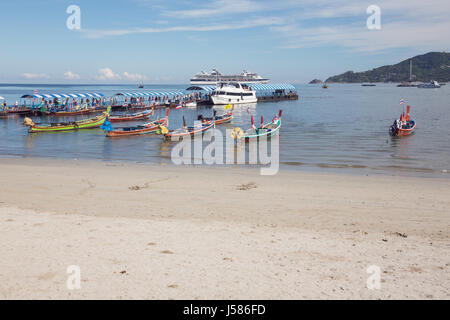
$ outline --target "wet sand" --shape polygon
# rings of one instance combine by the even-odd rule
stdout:
[[[450,244],[449,239],[450,213],[449,179],[376,176],[353,176],[283,171],[275,176],[260,176],[257,169],[203,168],[36,159],[0,159],[0,256],[0,297],[6,299],[24,298],[43,299],[93,299],[309,299],[313,298],[364,299],[425,299],[450,298]],[[67,290],[67,266],[78,265],[81,271],[81,289]],[[374,265],[381,268],[381,287],[372,291],[367,288],[367,268]]]

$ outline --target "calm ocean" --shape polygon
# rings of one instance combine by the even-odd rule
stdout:
[[[320,85],[298,85],[299,100],[256,104],[249,106],[236,106],[233,123],[216,127],[220,129],[238,127],[246,129],[250,126],[250,117],[253,113],[257,122],[262,114],[266,121],[270,120],[279,109],[283,109],[283,124],[280,137],[280,161],[282,169],[309,170],[325,172],[332,171],[360,174],[377,174],[450,177],[442,174],[442,170],[450,170],[450,85],[437,89],[398,88],[393,84],[379,84],[375,87],[363,87],[358,84],[331,84],[328,89],[322,89]],[[170,151],[173,143],[164,141],[160,136],[150,135],[116,139],[106,138],[100,129],[72,132],[29,134],[22,125],[23,117],[11,116],[7,119],[0,119],[0,157],[37,157],[79,159],[93,159],[105,161],[124,161],[162,163],[170,163]],[[105,85],[101,86],[49,85],[12,85],[2,84],[0,88],[0,94],[11,104],[21,96],[36,89],[41,93],[101,92],[108,97],[118,92],[139,90],[134,86]],[[412,116],[419,123],[415,134],[401,138],[390,138],[387,129],[403,110],[398,102],[402,97],[412,108]],[[171,110],[169,128],[179,128],[182,124],[182,115],[190,124],[200,114],[211,116],[211,107],[200,107],[196,109]],[[146,85],[145,89],[185,89],[188,85]],[[156,116],[163,116],[164,110],[156,110]],[[123,123],[114,126],[125,126],[129,124]],[[46,121],[55,119],[41,119]]]

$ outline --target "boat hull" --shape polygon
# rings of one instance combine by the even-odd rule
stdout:
[[[29,129],[29,132],[33,133],[44,132],[51,132],[68,131],[84,129],[88,129],[97,128],[101,126],[105,121],[106,120],[106,116],[102,116],[97,119],[91,119],[91,121],[77,124],[64,125],[48,126],[34,126]]]
[[[255,95],[246,97],[246,96],[240,97],[242,96],[234,96],[222,95],[214,96],[215,95],[211,96],[214,105],[219,105],[236,104],[255,103],[257,102],[257,99]]]
[[[111,116],[109,119],[110,122],[113,123],[130,121],[134,121],[139,120],[146,119],[150,118],[153,112],[146,112],[138,114],[125,116]]]
[[[265,124],[263,127],[252,131],[253,132],[247,132],[243,135],[242,139],[248,140],[253,139],[257,139],[263,137],[269,137],[273,136],[278,133],[281,127],[281,119],[279,119],[273,128],[269,127],[273,124],[271,123]]]
[[[161,120],[154,121],[153,123],[147,126],[139,126],[128,128],[122,128],[122,130],[115,130],[107,132],[104,134],[108,137],[119,137],[132,136],[148,134],[156,132],[160,127],[161,126],[167,126],[169,120],[165,119],[161,119]]]
[[[202,133],[210,129],[214,126],[215,122],[212,121],[207,123],[202,123],[202,127],[198,128],[190,127],[190,128],[174,130],[166,134],[165,133],[165,137],[169,139],[177,137],[181,137],[193,135]]]
[[[415,121],[411,121],[413,122],[413,126],[411,128],[407,129],[403,129],[399,128],[396,130],[391,125],[390,131],[390,135],[393,136],[398,136],[400,137],[409,135],[413,133],[416,128],[416,123]]]
[[[34,124],[30,125],[29,131],[30,133],[51,132],[70,131],[84,129],[88,129],[97,128],[103,125],[103,124],[109,115],[111,108],[112,107],[108,107],[107,111],[103,113],[103,115],[93,118],[74,122],[70,123],[58,123],[46,125],[38,125]]]
[[[415,123],[414,126],[414,127],[410,129],[399,129],[398,132],[398,134],[396,135],[401,136],[405,136],[409,135],[413,133],[416,127]]]
[[[83,109],[85,110],[73,111],[67,111],[49,112],[41,112],[42,115],[47,116],[70,116],[85,115],[94,113],[99,112],[99,110],[93,109]]]

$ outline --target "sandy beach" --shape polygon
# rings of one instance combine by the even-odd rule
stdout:
[[[405,178],[385,176],[357,176],[284,171],[275,176],[261,176],[257,169],[225,168],[203,168],[38,159],[0,159],[0,257],[0,298],[5,299],[329,299],[450,299],[450,246],[449,237],[450,215],[450,180],[446,178]],[[66,283],[68,278],[67,268],[74,265],[81,269],[81,289],[68,290]],[[379,266],[381,273],[380,289],[369,290],[366,286],[369,266]]]

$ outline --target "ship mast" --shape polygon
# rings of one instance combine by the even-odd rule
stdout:
[[[410,75],[409,80],[411,83],[412,79],[412,59],[410,59]]]

